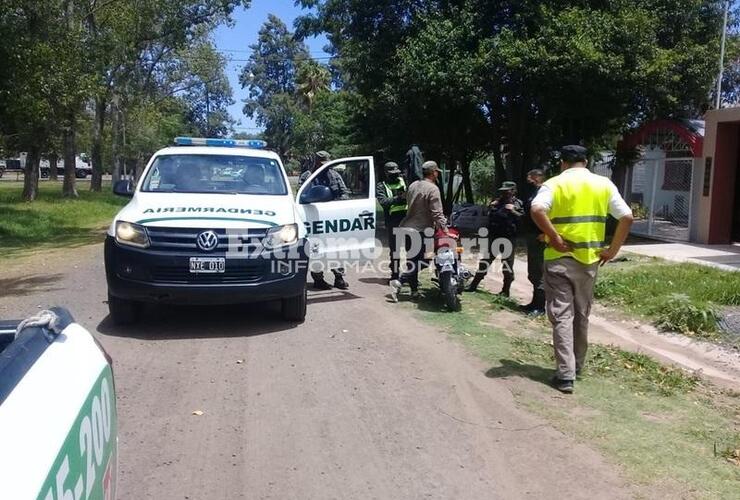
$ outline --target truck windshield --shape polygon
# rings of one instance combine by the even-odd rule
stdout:
[[[219,155],[188,155],[163,155],[156,158],[144,181],[142,192],[179,193],[246,194],[261,195],[286,195],[287,191],[281,167],[276,160],[245,156]]]

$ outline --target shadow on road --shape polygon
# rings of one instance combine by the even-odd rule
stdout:
[[[337,291],[318,292],[309,293],[307,302],[310,307],[311,304],[341,302],[342,301],[360,299],[361,297],[350,292],[346,291]]]
[[[300,324],[283,321],[281,315],[279,302],[221,306],[180,306],[151,304],[145,307],[138,323],[128,326],[118,326],[113,323],[109,315],[96,328],[99,333],[109,336],[151,340],[245,337],[264,335],[294,329]]]
[[[517,376],[527,378],[545,385],[550,386],[550,379],[553,374],[553,370],[540,366],[521,363],[513,360],[500,359],[501,366],[489,369],[485,374],[487,378],[504,378],[513,376]]]
[[[63,274],[52,274],[48,275],[38,275],[23,277],[4,279],[0,279],[0,297],[13,296],[26,296],[39,293],[43,293],[61,289],[60,287],[54,287],[53,285],[63,278]]]
[[[359,281],[366,284],[371,284],[378,285],[389,286],[389,278],[385,277],[386,278],[376,277],[370,277],[368,278],[359,278],[358,282]]]

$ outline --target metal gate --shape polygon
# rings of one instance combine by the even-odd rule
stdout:
[[[629,193],[628,199],[635,217],[632,233],[654,238],[670,240],[688,241],[690,235],[693,158],[651,158],[647,156],[630,167],[626,181],[625,192]]]

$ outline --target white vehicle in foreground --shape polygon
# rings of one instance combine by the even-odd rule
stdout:
[[[0,499],[17,500],[75,500],[80,499],[111,500],[115,498],[117,462],[117,423],[114,382],[110,358],[89,332],[74,322],[67,310],[54,308],[25,321],[0,321],[0,479]]]
[[[151,158],[136,186],[127,181],[116,183],[114,193],[132,197],[131,202],[118,213],[109,229],[105,247],[105,262],[110,316],[115,323],[126,324],[136,321],[142,303],[203,304],[229,304],[275,300],[282,301],[282,314],[287,321],[304,321],[307,306],[306,281],[308,266],[342,254],[358,260],[371,257],[375,247],[375,175],[372,157],[345,158],[330,162],[317,169],[300,187],[295,197],[278,154],[263,149],[264,142],[212,139],[176,138],[178,146],[160,150]]]

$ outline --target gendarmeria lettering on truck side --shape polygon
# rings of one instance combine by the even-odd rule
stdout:
[[[156,208],[148,208],[143,211],[143,214],[184,213],[213,213],[253,215],[275,216],[276,212],[268,210],[252,209],[224,208],[222,207],[158,207]]]

